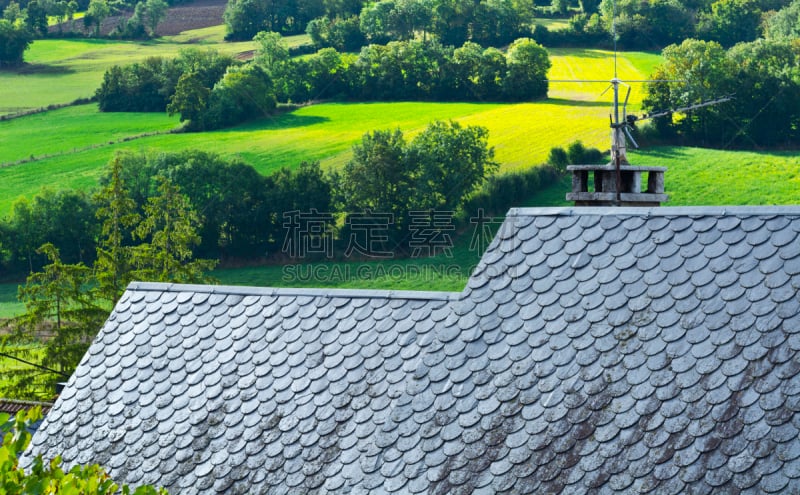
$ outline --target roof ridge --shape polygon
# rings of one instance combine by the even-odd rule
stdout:
[[[318,288],[290,288],[268,287],[221,285],[210,285],[146,282],[131,282],[125,290],[144,291],[161,291],[165,292],[178,291],[188,291],[200,293],[239,295],[297,296],[368,298],[422,300],[432,300],[453,301],[460,297],[461,292],[394,290],[348,289]]]
[[[666,206],[654,207],[531,207],[510,208],[506,217],[537,216],[608,215],[653,216],[707,216],[744,215],[768,215],[783,214],[800,215],[800,205],[781,205],[747,206],[729,205],[725,206],[682,206],[670,207]]]

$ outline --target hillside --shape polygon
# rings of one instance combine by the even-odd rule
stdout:
[[[304,160],[319,160],[325,168],[339,167],[349,159],[352,145],[365,133],[376,129],[399,128],[410,138],[434,119],[454,119],[464,124],[486,126],[502,171],[520,170],[544,162],[551,146],[564,146],[578,139],[588,146],[608,149],[609,93],[603,94],[606,83],[551,83],[546,101],[510,104],[397,102],[393,103],[325,103],[307,106],[221,131],[177,134],[169,132],[178,126],[178,118],[158,113],[99,113],[95,104],[74,106],[0,122],[0,217],[7,216],[16,197],[33,197],[42,187],[92,189],[110,157],[119,150],[164,150],[199,149],[242,158],[267,175],[282,167],[294,167]],[[155,55],[172,56],[183,48],[202,44],[233,55],[252,51],[253,43],[223,43],[223,26],[211,25],[146,43],[99,40],[39,40],[32,45],[28,65],[14,72],[0,72],[0,84],[9,89],[0,95],[0,114],[63,103],[92,95],[107,67]],[[749,152],[656,146],[642,140],[644,151],[630,154],[634,163],[668,166],[667,187],[671,206],[709,204],[800,204],[800,158],[796,152]],[[550,79],[602,79],[611,75],[614,61],[609,51],[586,49],[552,49]],[[433,267],[451,264],[459,268],[451,275],[423,273],[425,286],[439,290],[460,290],[479,254],[461,247],[454,259],[411,260],[410,265]],[[320,280],[287,279],[280,266],[220,270],[216,274],[223,283],[263,285],[320,285]],[[618,58],[619,75],[624,79],[645,79],[662,58],[649,52],[622,52]],[[417,287],[422,280],[378,275],[366,280],[327,280],[327,286],[401,289]],[[563,205],[568,184],[562,182],[528,200],[523,206]],[[21,307],[15,302],[16,284],[0,284],[0,317],[14,315]],[[641,86],[633,86],[630,109],[637,110],[644,92]],[[178,22],[207,22],[197,11]],[[212,10],[218,1],[192,5]],[[291,45],[305,42],[308,37],[289,38]]]

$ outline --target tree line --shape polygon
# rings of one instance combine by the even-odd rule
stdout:
[[[435,122],[408,143],[399,131],[377,131],[368,134],[354,148],[354,157],[342,170],[325,173],[317,163],[303,163],[294,169],[285,168],[269,176],[262,176],[253,167],[238,159],[225,159],[217,155],[193,150],[176,153],[122,153],[113,158],[109,171],[101,179],[101,194],[92,195],[79,191],[44,191],[31,199],[21,198],[12,206],[12,214],[0,223],[0,259],[5,272],[19,274],[36,272],[52,261],[50,253],[37,251],[44,243],[51,243],[64,263],[97,267],[106,257],[108,237],[114,235],[114,246],[135,244],[153,237],[153,233],[136,226],[157,213],[152,203],[174,189],[165,189],[164,180],[186,198],[186,218],[191,220],[196,237],[191,236],[191,257],[223,260],[264,258],[270,253],[281,253],[287,232],[285,213],[318,211],[339,218],[344,226],[348,213],[362,213],[367,210],[394,215],[391,238],[397,240],[407,234],[408,210],[459,210],[497,168],[485,129],[451,122]],[[107,209],[111,191],[128,199],[114,214]],[[121,219],[112,232],[103,226],[108,216]],[[136,277],[154,276],[141,270],[135,273]],[[348,234],[337,232],[345,243]]]
[[[543,26],[535,26],[532,37],[546,46],[599,46],[612,47],[614,40],[610,35],[613,26],[618,46],[626,50],[647,49],[661,49],[689,38],[716,42],[727,48],[741,42],[751,42],[759,38],[797,37],[800,0],[603,0],[599,2],[580,2],[580,11],[569,17],[568,29],[557,31],[550,31]],[[565,0],[553,0],[553,6],[566,4]],[[566,17],[567,12],[564,7],[563,12]]]
[[[652,77],[659,81],[648,85],[643,105],[648,111],[663,110],[688,105],[726,95],[734,95],[734,99],[729,102],[692,111],[679,119],[663,118],[654,120],[654,128],[660,136],[695,144],[757,148],[766,146],[795,147],[800,140],[800,39],[761,39],[751,42],[738,44],[726,50],[717,42],[691,39],[663,49],[664,62],[657,67]]]
[[[302,0],[294,2],[273,2],[261,0],[229,0],[224,15],[227,34],[226,38],[232,40],[248,40],[261,31],[272,31],[284,34],[299,34],[305,32],[311,35],[317,48],[332,47],[342,50],[358,50],[365,42],[385,44],[390,41],[409,40],[421,35],[422,39],[435,38],[443,44],[457,46],[469,41],[488,46],[499,46],[530,34],[528,24],[532,18],[532,2],[509,0],[483,0],[472,2],[445,0],[424,1],[420,0],[381,0],[377,2],[320,0]]]
[[[255,38],[258,48],[252,63],[242,63],[213,51],[185,50],[175,59],[154,57],[126,66],[114,66],[106,71],[96,95],[101,111],[167,111],[171,114],[179,114],[189,130],[215,129],[273,113],[278,101],[296,103],[329,98],[356,100],[511,101],[531,100],[546,97],[547,86],[546,74],[551,64],[546,51],[533,41],[523,38],[513,42],[505,53],[493,48],[484,49],[471,41],[456,49],[436,42],[413,40],[364,47],[358,56],[340,53],[332,48],[323,49],[308,57],[293,57],[278,33],[260,33]]]
[[[25,52],[34,40],[51,36],[65,36],[64,27],[68,26],[69,34],[74,34],[76,13],[84,11],[81,23],[84,35],[99,37],[102,22],[111,15],[131,12],[130,16],[120,18],[119,24],[109,33],[109,37],[128,39],[145,39],[157,36],[157,28],[166,16],[169,5],[166,0],[25,0],[20,3],[14,0],[8,2],[0,1],[0,8],[3,14],[0,20],[0,68],[20,66],[23,62]],[[48,17],[56,18],[58,33],[50,33]]]
[[[53,370],[63,377],[71,374],[127,285],[131,280],[189,282],[207,282],[206,272],[216,266],[216,260],[194,258],[193,250],[200,240],[197,230],[201,220],[187,198],[169,178],[162,176],[154,177],[155,191],[138,207],[131,198],[123,178],[124,157],[116,156],[110,164],[105,183],[89,200],[85,194],[72,192],[42,193],[30,205],[24,198],[15,203],[12,218],[1,224],[3,244],[0,248],[7,262],[24,261],[31,271],[25,284],[19,288],[18,297],[25,305],[26,311],[11,322],[11,333],[3,336],[4,351],[25,355],[30,344],[42,342],[43,346],[36,358],[40,367]],[[40,369],[29,368],[12,372],[5,395],[29,396],[44,387],[51,392],[59,375],[46,373],[43,384]],[[65,211],[71,206],[79,206],[77,211]],[[72,220],[74,224],[57,223]]]

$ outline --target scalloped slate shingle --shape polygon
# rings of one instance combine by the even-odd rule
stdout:
[[[120,482],[163,484],[174,493],[513,493],[652,492],[657,493],[780,492],[800,490],[800,207],[730,208],[513,209],[462,294],[317,291],[133,284],[123,297],[33,441],[32,451],[74,462],[101,462]]]

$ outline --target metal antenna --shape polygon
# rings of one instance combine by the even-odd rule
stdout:
[[[617,11],[616,10],[616,0],[614,0],[612,9],[612,34],[614,54],[614,79],[618,78],[617,77],[617,42],[616,27],[615,29]]]
[[[612,1],[612,18],[611,31],[613,43],[614,74],[612,80],[548,80],[552,82],[608,83],[609,84],[600,96],[604,95],[610,88],[613,92],[613,110],[609,116],[611,131],[611,165],[615,166],[617,187],[616,199],[618,204],[621,203],[622,180],[621,175],[621,166],[629,164],[626,151],[626,144],[629,140],[634,148],[639,148],[631,133],[635,128],[635,122],[668,115],[672,113],[688,111],[731,100],[733,96],[727,96],[689,106],[647,114],[640,117],[627,114],[627,106],[631,92],[631,86],[627,83],[686,82],[682,80],[661,79],[631,80],[624,82],[618,77],[618,37],[616,31],[616,19],[617,13],[616,0]],[[622,107],[622,115],[620,119],[620,101],[619,89],[620,85],[626,86],[627,90]]]

